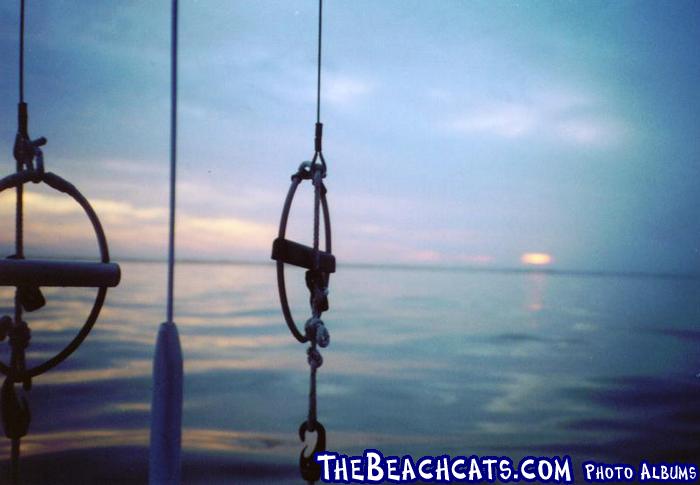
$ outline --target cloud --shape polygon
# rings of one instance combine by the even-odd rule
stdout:
[[[328,105],[340,109],[346,109],[368,98],[377,88],[376,82],[359,74],[353,74],[323,71],[322,76],[322,81],[321,101],[324,106]],[[316,82],[315,71],[312,77],[309,71],[301,69],[296,66],[283,66],[272,80],[263,80],[269,92],[274,94],[278,101],[286,104],[291,103],[302,103],[306,105],[316,103]]]
[[[585,95],[554,90],[548,93],[537,93],[518,102],[495,102],[483,103],[470,108],[455,116],[441,127],[449,133],[470,136],[485,136],[514,140],[522,140],[526,139],[602,148],[617,144],[624,140],[629,131],[624,122],[605,110],[603,101]]]
[[[326,77],[328,78],[323,86],[323,100],[337,106],[344,107],[349,106],[357,102],[362,98],[371,93],[375,88],[373,83],[366,80],[355,78],[345,75],[332,75]]]
[[[165,178],[168,174],[169,165],[164,161],[161,163],[154,163],[150,161],[144,160],[116,159],[105,159],[98,162],[100,169],[108,171],[121,177],[128,175],[138,177],[142,180],[145,176]],[[180,111],[182,111],[182,107],[179,107]]]
[[[433,250],[416,250],[414,251],[409,251],[407,255],[406,255],[408,260],[417,262],[422,263],[428,263],[437,262],[441,260],[442,256],[440,252]]]
[[[265,255],[269,252],[269,248],[277,230],[277,226],[231,217],[200,217],[184,215],[178,219],[178,228],[183,237],[183,248],[210,256],[225,254],[231,254],[231,249],[244,249],[252,251],[264,251]]]
[[[479,234],[459,227],[444,227],[440,220],[431,219],[430,230],[415,231],[416,217],[423,213],[434,214],[440,210],[428,203],[417,203],[406,198],[370,194],[360,198],[353,197],[353,203],[338,206],[333,215],[344,222],[334,227],[335,252],[342,261],[373,262],[448,263],[452,262],[489,263],[485,258],[461,256],[462,251],[479,251],[473,245]],[[206,193],[212,208],[192,203],[202,192],[195,184],[184,182],[180,194],[188,204],[178,210],[176,225],[178,255],[183,258],[268,260],[271,242],[276,236],[279,195],[261,191],[243,191],[234,198],[215,191]],[[46,254],[71,257],[79,254],[91,259],[97,256],[93,232],[80,207],[68,197],[33,187],[25,195],[25,241],[29,255]],[[91,202],[104,227],[114,257],[161,258],[165,253],[167,236],[168,212],[166,207],[136,203],[105,197],[91,198]],[[304,198],[295,209],[287,237],[310,244],[310,222],[294,215],[311,213],[311,201]],[[14,215],[14,197],[0,197],[0,216],[10,224]],[[9,247],[14,243],[11,231],[0,234],[0,244]],[[273,204],[275,217],[261,217],[261,211],[267,213]],[[373,221],[366,220],[369,213],[373,214]],[[397,211],[405,215],[397,219]]]
[[[449,124],[449,128],[455,132],[467,134],[488,134],[506,138],[517,138],[532,132],[538,122],[538,113],[529,107],[512,104],[485,106],[454,120]]]
[[[218,256],[225,254],[236,257],[237,251],[260,252],[263,247],[266,254],[276,230],[275,226],[241,218],[227,217],[203,217],[181,212],[177,216],[176,224],[179,248],[185,255]],[[137,251],[140,256],[159,254],[164,246],[167,232],[167,211],[164,207],[136,206],[130,203],[107,199],[92,199],[92,205],[101,220],[111,246],[115,248],[117,253]],[[25,197],[26,211],[32,215],[25,222],[28,242],[41,241],[40,251],[55,250],[64,253],[76,250],[76,245],[94,244],[89,224],[80,207],[67,197],[31,192],[26,192]],[[4,197],[0,202],[0,216],[7,218],[13,214],[14,203],[11,197]],[[13,231],[0,234],[0,243],[12,244]]]
[[[586,119],[582,118],[559,122],[555,127],[556,131],[562,138],[581,145],[598,146],[610,146],[625,136],[626,130],[622,124],[614,120]]]
[[[457,262],[469,264],[475,264],[479,265],[492,263],[495,260],[494,256],[486,254],[461,254],[454,257]]]

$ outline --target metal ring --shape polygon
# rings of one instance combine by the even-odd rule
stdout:
[[[8,176],[0,180],[0,192],[9,188],[21,186],[31,181],[36,183],[43,182],[57,191],[65,193],[71,197],[81,206],[92,223],[98,243],[102,263],[109,263],[109,253],[107,241],[101,224],[98,217],[90,204],[75,186],[58,176],[50,172],[42,173],[37,177],[38,172],[31,170],[26,170]],[[107,293],[107,286],[99,287],[91,312],[88,316],[86,321],[78,333],[66,347],[53,357],[41,364],[14,375],[14,382],[22,382],[28,378],[32,378],[44,373],[61,363],[75,351],[83,342],[91,330],[99,315]],[[0,373],[7,375],[11,372],[11,368],[0,360]]]
[[[284,263],[278,260],[276,263],[278,288],[283,315],[291,333],[300,343],[304,343],[308,341],[307,337],[300,331],[292,316],[288,301],[286,290],[284,270]],[[285,238],[287,224],[292,203],[297,189],[302,180],[300,176],[296,175],[292,177],[292,182],[285,201],[280,222],[278,237],[281,239]],[[320,188],[320,197],[324,221],[325,243],[325,251],[330,254],[332,253],[331,235],[331,225],[328,205],[325,193],[325,189],[322,184]],[[331,275],[325,273],[326,286]]]

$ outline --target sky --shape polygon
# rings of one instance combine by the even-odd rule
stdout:
[[[689,272],[700,271],[699,162],[700,3],[692,1],[543,2],[427,0],[326,0],[324,7],[322,106],[328,194],[333,225],[334,251],[340,263],[378,263],[515,267],[525,264],[547,264],[557,268],[602,271]],[[311,0],[210,1],[180,0],[180,33],[177,251],[180,258],[267,261],[292,172],[313,155],[317,3]],[[169,1],[27,0],[25,97],[30,109],[30,134],[49,138],[44,150],[46,167],[76,184],[91,201],[103,221],[114,258],[164,258],[166,249],[169,146]],[[97,253],[88,222],[69,198],[35,185],[27,193],[27,253],[90,256]],[[6,153],[0,174],[13,171],[12,146],[16,129],[18,1],[0,4],[0,153]],[[312,238],[312,190],[305,186],[298,192],[288,236],[308,245]],[[0,193],[0,248],[11,253],[14,195]]]

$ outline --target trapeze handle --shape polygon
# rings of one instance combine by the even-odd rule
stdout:
[[[119,284],[121,273],[119,265],[112,263],[101,263],[43,260],[5,259],[0,261],[0,286],[76,287],[114,287]]]
[[[272,259],[308,269],[314,269],[314,248],[282,238],[278,238],[273,242]],[[319,265],[318,270],[324,273],[331,273],[335,272],[336,266],[335,257],[331,254],[323,251],[319,251]]]

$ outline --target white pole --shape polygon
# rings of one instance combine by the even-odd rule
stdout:
[[[180,463],[183,367],[181,350],[177,328],[173,322],[165,322],[160,325],[157,339],[153,370],[153,396],[151,412],[151,425],[150,448],[149,481],[150,485],[176,485],[180,483]]]
[[[177,0],[172,0],[171,49],[171,119],[170,154],[170,210],[167,302],[167,320],[160,326],[157,339],[153,370],[153,394],[151,412],[151,422],[149,480],[150,485],[179,485],[181,472],[181,429],[183,382],[183,366],[181,348],[177,328],[173,319],[175,251],[176,156],[177,140],[177,29],[178,7]]]

